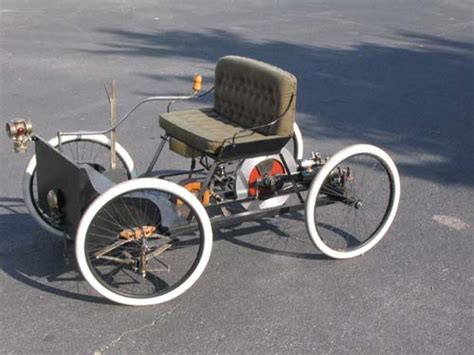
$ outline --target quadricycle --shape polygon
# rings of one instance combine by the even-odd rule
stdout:
[[[195,75],[192,94],[182,96],[155,96],[144,99],[119,120],[115,118],[115,94],[109,95],[113,120],[109,128],[99,131],[60,132],[49,141],[33,133],[31,122],[26,119],[15,119],[6,124],[7,134],[12,139],[15,151],[25,151],[29,142],[34,142],[35,154],[28,164],[24,175],[23,190],[25,203],[33,218],[50,234],[74,242],[75,255],[80,272],[96,291],[113,302],[136,306],[159,304],[171,300],[187,291],[201,276],[210,258],[213,241],[213,231],[246,222],[302,210],[310,239],[319,250],[329,258],[342,259],[356,257],[372,249],[386,234],[395,217],[400,197],[400,179],[394,162],[383,150],[372,145],[360,144],[349,146],[326,158],[315,152],[303,159],[303,137],[295,120],[297,85],[295,76],[275,66],[253,59],[235,56],[226,56],[219,59],[215,68],[214,86],[206,91],[201,90],[202,76]],[[157,149],[145,172],[138,174],[132,159],[116,138],[116,129],[142,105],[154,101],[168,101],[167,111],[158,116],[162,132]],[[189,170],[154,169],[165,146],[189,162]],[[173,103],[182,100],[194,100],[213,93],[213,107],[172,111]]]

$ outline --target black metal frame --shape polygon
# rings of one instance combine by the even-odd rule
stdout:
[[[299,211],[305,209],[305,203],[296,203],[294,204],[281,206],[264,209],[263,210],[247,211],[236,213],[229,216],[223,216],[212,218],[210,219],[212,227],[215,229],[228,227],[237,225],[244,222],[248,222],[258,220],[262,218],[271,217]],[[199,227],[197,223],[192,223],[188,225],[169,229],[166,235],[171,235],[191,232],[197,230]],[[322,206],[329,205],[335,202],[334,200],[327,196],[326,198],[318,200],[317,206]],[[237,200],[233,202],[241,202]]]
[[[211,219],[212,228],[221,228],[236,225],[241,223],[293,212],[304,209],[305,201],[301,193],[308,188],[303,186],[298,187],[297,179],[299,172],[292,174],[283,154],[279,153],[279,156],[284,166],[286,174],[287,181],[291,182],[292,187],[276,195],[283,195],[295,193],[299,199],[299,203],[252,211],[243,211],[226,216],[222,215]],[[183,175],[200,172],[207,171],[197,198],[200,201],[208,188],[214,176],[216,170],[219,165],[224,164],[237,159],[223,160],[216,159],[209,155],[204,155],[216,160],[209,166],[203,165],[205,169],[193,170],[192,167],[189,171],[175,172],[162,175],[158,174],[158,178],[163,178]],[[142,176],[151,176],[153,169],[157,162],[163,150],[165,143],[169,140],[169,136],[163,135],[153,158],[150,163],[146,171]],[[242,199],[231,199],[218,203],[211,204],[205,207],[208,211],[212,209],[245,202],[259,200],[255,197],[249,197]],[[192,231],[199,226],[191,224],[186,226],[175,229],[169,231],[169,234],[180,233],[187,231]],[[331,199],[329,196],[325,199],[318,201],[318,205],[324,206],[336,202],[336,199]],[[271,122],[272,125],[279,120]],[[196,158],[191,158],[194,163]],[[253,157],[257,157],[261,155],[253,155]]]

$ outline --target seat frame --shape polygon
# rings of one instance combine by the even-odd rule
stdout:
[[[304,203],[304,199],[300,192],[288,166],[288,164],[284,156],[280,151],[274,152],[266,152],[264,153],[255,151],[251,154],[243,154],[236,156],[228,155],[230,156],[224,156],[220,153],[217,157],[203,152],[203,156],[200,156],[199,163],[203,166],[207,173],[201,188],[197,196],[198,200],[202,198],[205,192],[208,188],[215,175],[217,168],[228,162],[257,157],[264,155],[271,155],[278,154],[285,168],[286,175],[294,187],[294,191],[298,197],[300,203]],[[153,176],[153,170],[163,150],[166,143],[170,141],[170,136],[166,135],[162,135],[160,138],[160,142],[154,155],[146,171],[141,177],[149,177]],[[202,170],[196,170],[196,163],[197,159],[195,157],[191,158],[191,165],[188,175],[189,179],[194,173],[204,171]],[[166,178],[175,175],[180,175],[183,173],[179,173],[171,172],[173,173],[162,174],[157,177],[162,178]],[[214,161],[210,164],[208,164],[208,158],[210,158]]]
[[[292,184],[300,202],[303,203],[304,199],[300,192],[288,166],[288,164],[283,154],[281,154],[281,150],[291,138],[290,136],[283,140],[282,144],[275,150],[268,151],[256,150],[252,150],[238,151],[236,141],[240,137],[245,134],[253,134],[258,129],[270,127],[280,122],[291,107],[296,95],[292,93],[285,110],[269,123],[249,128],[244,128],[233,135],[223,140],[221,146],[217,155],[210,154],[191,146],[191,148],[201,153],[199,156],[201,165],[208,171],[197,197],[200,200],[209,186],[218,167],[228,162],[268,155],[273,155],[278,154],[284,166],[289,180]],[[160,137],[161,140],[153,157],[146,171],[141,177],[148,177],[152,176],[153,170],[162,152],[165,145],[170,139],[174,137],[166,133]],[[196,163],[196,157],[191,157],[191,165],[189,173],[190,178],[195,171]],[[214,87],[198,97],[198,99],[214,91]],[[210,165],[204,162],[203,159],[207,160],[207,158],[211,158],[214,162]],[[167,106],[167,111],[169,114],[174,101]],[[174,174],[159,175],[164,178]]]

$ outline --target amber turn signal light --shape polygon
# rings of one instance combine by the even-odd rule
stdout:
[[[202,76],[200,74],[196,74],[194,77],[193,87],[193,91],[196,92],[197,92],[201,91],[202,85]]]

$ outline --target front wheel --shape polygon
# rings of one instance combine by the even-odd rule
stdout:
[[[142,178],[121,183],[109,189],[92,203],[83,216],[79,225],[75,245],[77,261],[82,274],[91,286],[104,297],[121,304],[136,306],[159,304],[170,300],[182,294],[194,284],[203,272],[210,257],[212,246],[212,232],[210,220],[203,206],[192,193],[177,184],[163,180],[148,178]]]
[[[310,186],[305,207],[305,215],[306,225],[310,238],[318,249],[329,257],[339,259],[352,258],[365,253],[375,246],[387,232],[395,217],[400,197],[400,179],[396,166],[390,157],[381,149],[374,146],[361,144],[348,147],[335,154],[320,170]]]

